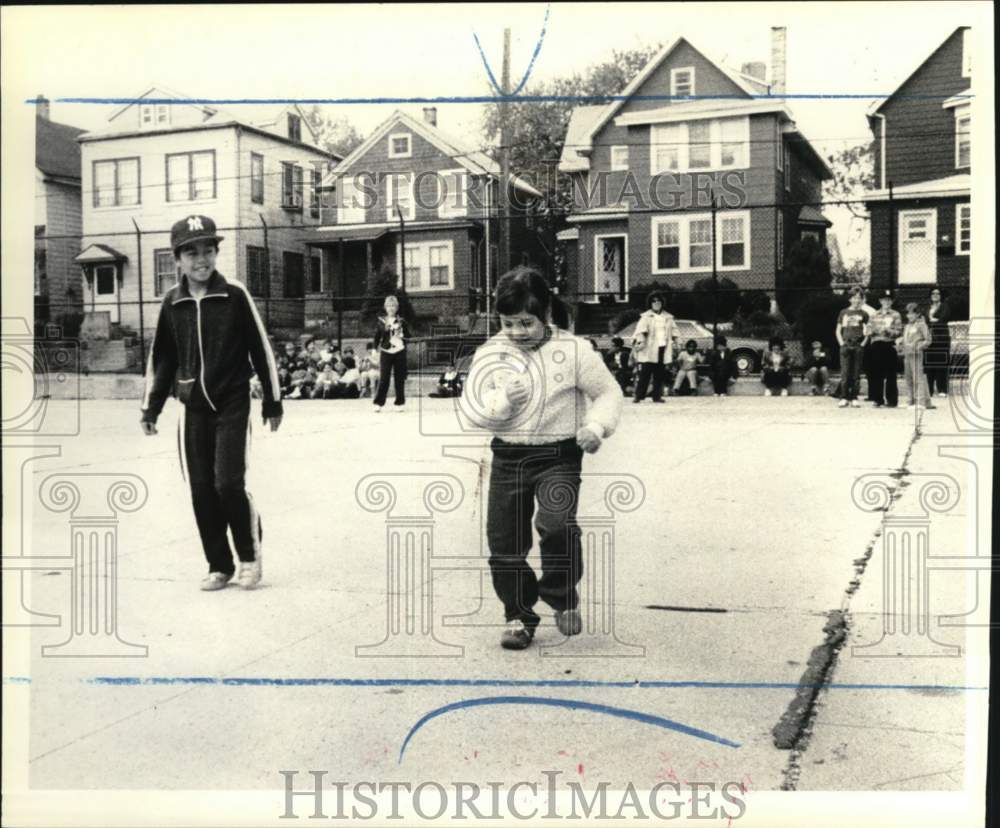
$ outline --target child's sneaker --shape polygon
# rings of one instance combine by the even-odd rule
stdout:
[[[262,577],[262,566],[259,556],[256,561],[250,562],[240,562],[239,573],[237,580],[239,585],[244,589],[252,589],[258,585]]]
[[[382,409],[382,406],[375,404],[374,403],[372,407],[373,409],[373,413],[377,413],[375,414],[381,413]]]
[[[847,407],[850,403],[845,399],[841,399],[838,403],[838,407],[843,408],[843,407]]]
[[[861,404],[859,400],[855,399],[856,400],[851,400],[850,403],[851,407],[860,408]]]
[[[582,620],[579,610],[575,609],[561,611],[556,611],[555,616],[556,626],[563,635],[570,636],[576,635],[580,633],[582,629]]]
[[[217,591],[225,588],[233,577],[233,573],[211,572],[200,582],[200,589],[203,591]]]
[[[525,649],[531,644],[534,634],[534,629],[526,626],[523,621],[518,618],[509,622],[501,637],[501,646],[506,649]]]
[[[765,389],[764,393],[762,394],[766,397],[769,397],[773,395],[771,389]]]
[[[789,396],[789,393],[787,389],[782,389],[781,392],[781,397],[785,397]]]

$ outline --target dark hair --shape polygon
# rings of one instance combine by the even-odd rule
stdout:
[[[614,347],[621,347],[624,345],[624,341],[620,336],[616,336],[611,339],[611,345]]]
[[[526,312],[545,322],[551,319],[552,323],[561,328],[567,328],[569,324],[569,311],[559,298],[553,295],[545,278],[534,268],[522,265],[514,268],[501,276],[496,287],[496,313],[503,315],[513,315]]]
[[[647,309],[651,308],[653,301],[658,301],[662,304],[665,304],[663,295],[658,292],[651,292],[647,298]]]
[[[354,351],[353,347],[349,346],[348,346],[343,349],[343,354],[345,355],[349,354],[353,355]]]
[[[342,361],[346,369],[353,369],[356,367],[356,363],[355,359],[351,356],[345,356]]]
[[[685,344],[685,350],[692,350],[691,346],[694,346],[695,351],[697,348],[697,341],[693,339],[689,339]]]
[[[937,286],[933,286],[929,291],[928,296],[931,296],[935,291],[939,293],[943,299],[945,295],[941,288]]]
[[[864,290],[860,287],[856,285],[849,293],[849,297],[860,296],[864,302],[865,299],[865,294]]]
[[[780,336],[774,336],[769,339],[768,344],[768,350],[776,346],[783,349],[785,346],[785,342]]]
[[[727,338],[723,335],[717,335],[714,339],[714,344],[719,345],[719,344],[723,345],[727,345]]]

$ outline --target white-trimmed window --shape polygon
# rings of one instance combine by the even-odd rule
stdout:
[[[154,250],[154,291],[156,296],[162,296],[175,285],[179,276],[179,269],[171,248]]]
[[[93,207],[101,207],[135,205],[140,203],[140,163],[138,158],[123,158],[119,159],[98,161],[93,161]]]
[[[682,216],[654,216],[651,220],[653,273],[690,272],[710,272],[712,268],[712,218],[710,213]],[[715,251],[716,265],[719,271],[748,269],[750,265],[750,211],[726,211],[716,215],[718,232]]]
[[[775,138],[776,160],[776,166],[779,171],[784,170],[784,159],[783,134],[782,127],[780,121],[776,120],[775,125]]]
[[[629,147],[626,145],[613,145],[610,149],[610,167],[611,171],[627,171],[629,166]]]
[[[392,221],[398,220],[396,209],[397,205],[405,220],[411,220],[415,218],[414,181],[412,173],[392,173],[387,175],[385,180],[386,194],[386,214],[387,220]]]
[[[687,97],[695,94],[695,67],[671,68],[670,79],[671,97]]]
[[[956,168],[970,167],[971,159],[971,111],[969,106],[955,108],[955,129],[956,133],[955,144],[955,162]]]
[[[466,216],[468,208],[468,172],[462,169],[440,171],[437,178],[439,189],[439,215],[445,217]]]
[[[971,204],[957,204],[956,210],[955,249],[956,255],[969,255],[971,251]]]
[[[167,124],[170,122],[170,106],[167,104],[140,104],[140,126],[145,127]]]
[[[388,158],[410,158],[412,154],[412,135],[409,133],[395,133],[388,136]]]
[[[115,287],[117,279],[117,267],[114,265],[97,265],[95,268],[94,289],[97,296],[109,296],[115,294]]]
[[[365,203],[361,189],[355,176],[343,176],[337,184],[338,194],[337,220],[339,224],[345,224],[364,223],[366,219]]]
[[[650,131],[651,176],[663,173],[746,168],[749,163],[749,117],[740,117],[655,125]]]
[[[208,199],[213,199],[216,195],[216,183],[215,154],[214,150],[210,151],[170,154],[166,155],[166,200],[170,202]]]
[[[449,240],[406,243],[406,265],[404,277],[405,288],[409,291],[437,291],[454,289],[453,241]],[[402,270],[400,261],[401,249],[398,243],[396,247],[397,271]]]
[[[251,179],[251,184],[250,193],[252,202],[262,204],[264,200],[264,160],[263,155],[251,151],[250,159]]]
[[[972,56],[971,29],[966,28],[963,30],[962,43],[962,76],[971,78],[972,74]]]

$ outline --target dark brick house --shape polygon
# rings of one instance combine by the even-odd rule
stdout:
[[[822,182],[832,176],[827,165],[798,128],[785,102],[785,29],[773,29],[771,79],[767,79],[765,63],[748,63],[738,72],[710,58],[681,36],[660,51],[609,105],[579,107],[572,112],[559,169],[574,179],[575,208],[559,238],[567,244],[568,281],[580,302],[592,302],[609,293],[624,303],[631,288],[654,282],[687,288],[713,273],[713,256],[717,273],[742,287],[772,291],[780,285],[786,251],[802,235],[813,234],[822,245],[829,222],[819,210]],[[713,238],[712,196],[718,203]]]
[[[472,313],[483,309],[484,292],[499,276],[501,176],[499,165],[483,153],[471,149],[438,128],[436,108],[427,107],[421,120],[397,110],[323,180],[325,193],[321,225],[304,237],[307,244],[322,255],[323,297],[315,300],[323,305],[312,310],[313,316],[322,316],[341,305],[356,313],[373,275],[387,269],[398,275],[421,322],[467,327],[473,321]],[[538,263],[545,255],[533,232],[533,215],[539,191],[512,175],[506,190],[511,206],[510,234],[511,264]],[[401,234],[405,234],[405,275],[402,262]],[[401,229],[397,206],[404,216]],[[352,328],[358,320],[351,318],[347,324]]]
[[[39,95],[36,106],[35,133],[35,215],[34,290],[36,323],[59,322],[61,316],[80,312],[82,308],[82,279],[80,266],[73,260],[80,250],[80,237],[82,230],[81,207],[81,151],[76,139],[84,130],[51,121],[48,100]]]
[[[871,217],[871,254],[872,286],[898,286],[901,291],[923,299],[931,285],[939,285],[947,291],[966,293],[969,285],[971,238],[971,205],[970,201],[972,80],[971,73],[970,28],[959,27],[887,98],[872,105],[867,116],[874,139],[875,190],[865,195]]]

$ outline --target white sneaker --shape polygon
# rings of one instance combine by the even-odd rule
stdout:
[[[935,395],[940,398],[945,398],[949,395],[948,394],[944,392],[939,392]]]
[[[244,589],[252,589],[258,585],[262,577],[262,564],[258,554],[258,560],[251,562],[240,562],[237,580],[238,584]]]
[[[372,409],[373,409],[373,413],[377,413],[375,414],[381,413],[383,407],[376,404],[373,404]]]
[[[766,397],[769,397],[773,395],[771,389],[765,389],[764,394],[762,394]]]
[[[861,405],[860,401],[859,401],[855,399],[855,400],[850,401],[851,408],[852,407],[858,408],[862,406]]]
[[[203,591],[217,591],[225,588],[233,577],[233,573],[211,572],[200,582],[200,589]]]
[[[789,393],[787,389],[782,389],[781,392],[781,397],[785,397],[789,396]]]
[[[843,408],[843,407],[847,407],[850,403],[845,399],[841,399],[838,403],[838,407]]]
[[[394,405],[393,408],[396,413],[405,413],[406,411],[406,406],[404,405]]]

